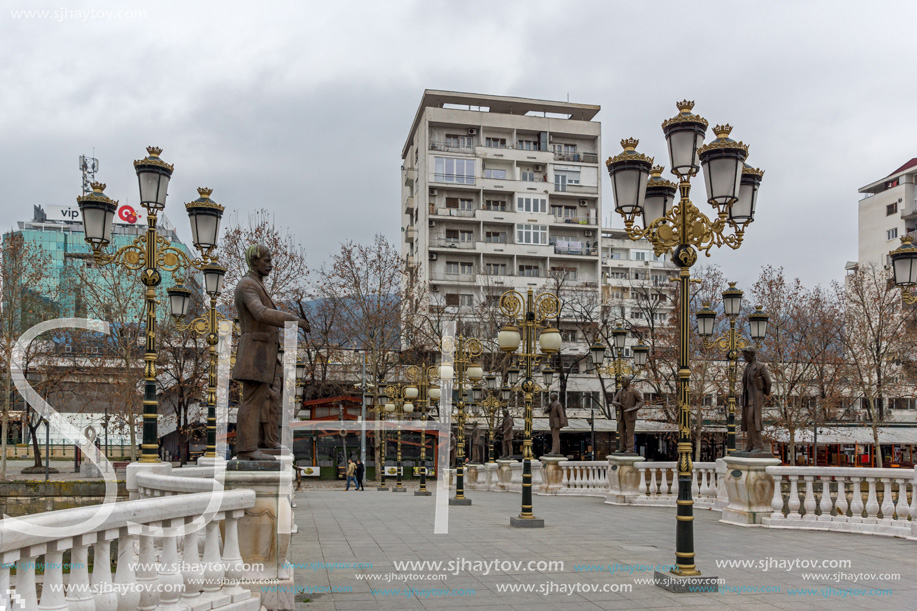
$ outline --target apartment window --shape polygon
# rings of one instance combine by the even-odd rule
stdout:
[[[474,184],[474,159],[459,159],[453,158],[435,157],[434,162],[435,180],[441,182],[449,182],[463,184]]]
[[[448,229],[445,233],[446,235],[446,240],[449,242],[457,242],[459,239],[459,231],[457,230]]]
[[[627,275],[626,272],[614,271],[610,272],[609,271],[608,277],[611,279],[616,279],[620,280],[627,279]]]
[[[517,212],[540,213],[547,213],[547,199],[543,198],[519,197],[517,199]]]
[[[564,167],[556,166],[554,174],[555,178],[555,191],[566,191],[567,184],[580,185],[580,172],[579,168]]]
[[[532,140],[520,139],[518,142],[518,150],[524,150],[535,151],[539,150],[539,146],[537,141]]]
[[[445,294],[445,306],[459,306],[459,294]]]
[[[470,243],[474,241],[474,232],[472,231],[461,230],[459,234],[459,241],[463,243]]]
[[[521,181],[534,182],[535,180],[535,173],[532,171],[521,171]]]
[[[559,267],[552,267],[551,272],[558,277],[568,280],[576,280],[577,276],[577,268]]]
[[[458,204],[458,209],[465,211],[473,211],[473,200],[469,199],[459,199]]]
[[[487,137],[485,140],[485,146],[493,148],[506,148],[506,138],[499,138]]]
[[[507,243],[507,234],[504,232],[487,231],[485,234],[485,242],[490,243]]]
[[[457,209],[459,205],[459,199],[454,197],[446,197],[446,209]]]
[[[573,144],[554,144],[553,147],[555,153],[561,154],[572,155],[576,153],[577,145]]]
[[[506,169],[484,169],[484,176],[485,178],[506,180]]]
[[[446,275],[458,275],[459,271],[459,263],[454,261],[446,261]]]
[[[469,307],[473,307],[474,301],[473,295],[469,294],[460,294],[460,306]]]
[[[631,319],[640,320],[644,319],[644,315],[642,311],[635,309],[630,312],[630,317]]]
[[[887,240],[892,240],[898,237],[898,228],[895,228],[887,230]]]
[[[505,263],[485,263],[485,273],[489,275],[507,275],[507,267]]]
[[[473,275],[473,263],[469,262],[460,262],[460,275]]]
[[[561,332],[562,342],[577,342],[577,334],[576,330],[562,330]]]
[[[896,213],[898,209],[898,205],[897,202],[893,202],[895,203],[888,204],[886,207],[886,216],[889,216]]]
[[[648,252],[643,250],[635,250],[631,251],[631,259],[635,261],[646,261],[648,258]]]
[[[576,207],[568,206],[559,206],[555,205],[551,207],[551,211],[554,216],[560,219],[571,218],[571,219],[576,217]]]
[[[485,210],[496,211],[506,211],[506,202],[501,200],[486,200],[484,208]]]
[[[517,226],[517,238],[516,242],[519,244],[525,244],[546,245],[548,241],[547,225],[541,225],[521,224]]]
[[[614,299],[620,300],[623,299],[623,291],[621,290],[612,290],[614,291],[610,291],[610,297]]]
[[[540,277],[540,267],[537,265],[519,265],[519,275],[525,277]]]
[[[471,136],[457,135],[451,135],[447,134],[445,138],[445,145],[450,148],[458,148],[463,149],[472,148],[473,144],[473,139]]]
[[[660,274],[652,274],[652,281],[655,286],[664,286],[668,284],[668,280],[666,275]]]

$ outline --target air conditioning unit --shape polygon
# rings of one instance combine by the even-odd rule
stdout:
[[[541,171],[543,170],[543,166],[540,164],[535,164],[533,167],[534,171]]]
[[[579,202],[579,206],[584,206],[582,207],[588,206],[588,200],[584,199],[580,199]]]
[[[430,291],[433,292],[439,292],[439,286],[437,285],[430,285]]]
[[[438,190],[435,188],[431,188],[429,191],[431,196],[435,196],[438,194]]]
[[[478,131],[478,129],[476,128],[468,128],[468,134],[471,135],[477,135]]]
[[[438,254],[434,252],[430,252],[432,253],[429,253],[429,260],[432,261],[436,261],[438,257]]]
[[[584,236],[587,237],[592,237],[593,235],[593,231],[591,230],[588,230],[584,231]]]

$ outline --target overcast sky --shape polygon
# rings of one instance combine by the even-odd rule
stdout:
[[[910,71],[917,2],[721,2],[523,1],[241,2],[4,2],[0,20],[0,167],[6,184],[0,218],[3,229],[31,216],[33,204],[71,204],[80,193],[79,155],[96,153],[111,198],[137,203],[137,186],[131,163],[151,144],[164,148],[163,158],[176,166],[166,212],[184,237],[191,237],[182,204],[196,197],[196,186],[212,187],[214,199],[245,218],[252,209],[268,208],[306,244],[312,266],[317,266],[344,240],[368,241],[379,230],[394,242],[400,239],[400,152],[424,88],[541,98],[602,105],[603,156],[617,153],[622,137],[639,137],[641,150],[669,166],[660,122],[676,113],[675,102],[687,97],[711,124],[732,123],[734,138],[750,145],[749,163],[766,170],[756,218],[740,251],[721,250],[708,259],[746,287],[766,261],[813,285],[842,277],[845,262],[856,258],[857,189],[886,175],[917,154],[914,113],[917,81]],[[605,218],[614,213],[608,178],[603,178]],[[59,11],[48,18],[14,16],[13,10]],[[145,11],[140,16],[102,12]]]

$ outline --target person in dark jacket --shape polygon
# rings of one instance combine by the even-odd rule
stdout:
[[[364,485],[365,466],[361,459],[357,459],[357,465],[356,470],[357,490],[365,490]]]

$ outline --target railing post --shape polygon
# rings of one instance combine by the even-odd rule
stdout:
[[[815,514],[816,505],[813,487],[814,475],[804,475],[805,485],[805,497],[804,504],[805,514],[802,520],[811,521],[815,520],[817,516]]]
[[[94,545],[93,556],[93,569],[91,577],[93,589],[95,593],[95,611],[117,611],[118,597],[113,587],[111,567],[111,543],[109,536],[113,531],[103,531],[98,534],[99,538]]]
[[[867,476],[868,492],[868,496],[866,506],[866,514],[865,523],[874,524],[878,521],[879,504],[877,499],[876,484],[876,477],[872,476]]]
[[[88,552],[88,545],[95,541],[96,534],[77,535],[73,540],[73,546],[71,550],[70,575],[66,598],[70,611],[95,611],[96,607],[92,593],[89,589]]]
[[[849,521],[853,523],[861,523],[864,521],[862,516],[864,509],[862,498],[861,477],[851,477],[852,483],[852,497],[850,506],[851,514]]]
[[[180,611],[183,607],[179,605],[184,591],[184,579],[178,554],[178,530],[184,523],[184,518],[164,521],[164,533],[162,539],[162,550],[159,574],[160,582],[162,589],[160,596],[160,601],[157,611]]]
[[[826,521],[830,522],[832,519],[831,513],[833,505],[831,501],[831,490],[830,483],[832,478],[829,476],[821,476],[820,478],[822,486],[821,487],[822,494],[819,506],[820,514],[817,519],[820,521]]]
[[[770,518],[771,521],[782,521],[786,519],[783,513],[783,509],[784,503],[782,493],[782,487],[783,475],[779,474],[772,474],[774,482],[774,490],[771,503],[772,511]]]
[[[847,522],[848,520],[847,512],[848,508],[848,503],[846,495],[846,490],[847,476],[839,476],[836,478],[837,484],[837,498],[835,504],[835,510],[834,521],[841,522]]]
[[[881,506],[882,520],[887,523],[891,524],[894,514],[894,505],[892,499],[892,479],[883,477],[881,481],[883,485],[883,500]]]
[[[141,593],[136,573],[137,556],[134,549],[137,542],[137,532],[140,526],[132,525],[121,529],[118,545],[118,559],[114,582],[119,586],[117,611],[136,611],[140,603]]]
[[[48,544],[48,549],[45,554],[44,577],[41,599],[38,607],[38,611],[68,611],[69,606],[65,598],[62,575],[62,566],[63,552],[62,541],[55,541]]]
[[[16,591],[20,598],[24,609],[34,609],[38,608],[38,603],[35,574],[36,562],[39,555],[44,553],[46,546],[44,545],[30,547],[22,550],[23,557],[17,562]]]
[[[798,475],[789,475],[790,485],[790,492],[788,502],[788,507],[789,511],[787,515],[787,520],[797,520],[801,518],[799,510],[801,504],[800,502],[798,490]]]
[[[160,596],[159,585],[159,568],[156,558],[155,540],[152,534],[140,534],[139,539],[139,556],[136,582],[141,591],[139,604],[136,608],[142,611],[155,611],[158,605]],[[160,527],[161,523],[155,522],[148,525],[155,530]]]
[[[185,527],[190,530],[184,535],[182,557],[186,570],[184,571],[183,578],[185,586],[183,596],[184,600],[197,599],[200,595],[203,587],[202,580],[202,574],[200,570],[201,562],[201,558],[199,546],[200,536],[200,531],[192,524],[194,519],[192,518],[187,520]]]

